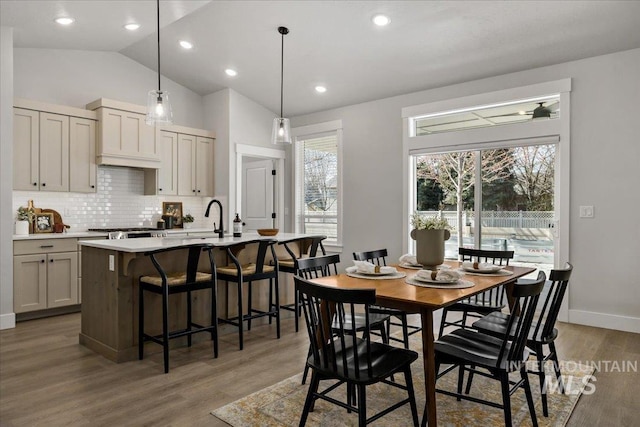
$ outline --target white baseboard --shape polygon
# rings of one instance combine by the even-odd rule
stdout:
[[[640,333],[640,318],[636,317],[623,316],[601,313],[578,310],[569,310],[569,322],[578,324],[616,330],[636,333]]]
[[[7,313],[9,314],[4,314],[0,315],[0,330],[15,328],[16,321],[15,320],[15,313]]]

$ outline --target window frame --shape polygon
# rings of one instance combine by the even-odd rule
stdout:
[[[555,222],[556,256],[554,268],[559,268],[570,259],[570,153],[571,139],[570,124],[571,110],[570,95],[572,88],[571,77],[560,80],[552,81],[490,92],[476,94],[454,99],[443,100],[402,108],[401,115],[403,122],[403,215],[406,219],[403,223],[403,248],[409,249],[409,217],[414,208],[411,198],[415,184],[411,182],[411,172],[415,167],[415,154],[424,154],[442,151],[460,151],[465,150],[498,148],[505,145],[508,141],[532,139],[559,136],[559,141],[556,154],[556,168],[557,172],[554,191],[558,198],[555,207],[557,214]],[[517,99],[524,99],[559,94],[562,112],[558,119],[526,122],[418,136],[414,135],[413,117],[509,101]],[[568,308],[569,292],[566,293],[558,320],[569,321],[569,312]]]
[[[292,199],[294,231],[297,233],[302,233],[301,225],[297,213],[297,207],[300,202],[298,198],[298,176],[301,172],[301,166],[298,161],[301,145],[297,142],[307,139],[318,137],[329,134],[335,134],[337,146],[337,201],[338,205],[336,214],[337,218],[337,235],[335,241],[329,241],[323,244],[328,251],[338,253],[342,252],[343,244],[343,235],[342,231],[343,217],[343,152],[342,119],[292,128],[293,145],[292,174]]]

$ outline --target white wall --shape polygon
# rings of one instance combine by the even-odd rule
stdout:
[[[15,316],[13,312],[13,245],[11,237],[13,230],[13,214],[11,206],[13,173],[12,159],[13,143],[13,29],[6,27],[0,27],[0,150],[1,154],[0,159],[0,329],[11,328],[15,326]]]
[[[224,203],[226,229],[231,224],[235,213],[236,199],[236,159],[235,148],[236,144],[241,144],[273,148],[277,148],[270,143],[272,124],[275,114],[261,105],[231,89],[226,89],[204,97],[205,120],[210,120],[216,124],[215,160],[215,191],[216,197],[226,197],[228,203]]]
[[[344,184],[344,243],[343,260],[349,260],[353,251],[387,247],[393,260],[402,254],[402,179],[402,131],[401,108],[409,106],[566,78],[572,78],[571,106],[571,124],[570,259],[575,268],[570,284],[569,315],[572,322],[617,329],[640,332],[640,287],[638,283],[636,259],[640,249],[640,221],[636,219],[640,206],[640,121],[637,114],[640,94],[640,48],[628,51],[550,66],[351,106],[293,118],[292,127],[341,119],[343,124]],[[596,214],[594,219],[578,219],[579,205],[594,205]]]
[[[15,76],[14,81],[14,96],[16,97],[82,108],[88,103],[100,98],[107,98],[146,106],[148,92],[157,86],[157,76],[156,72],[116,52],[88,51],[49,49],[15,48],[14,53]],[[202,97],[194,92],[170,80],[162,77],[162,89],[169,91],[174,117],[174,124],[192,127],[213,130],[203,119],[203,108]]]

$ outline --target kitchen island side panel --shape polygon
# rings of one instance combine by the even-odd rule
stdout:
[[[135,254],[90,247],[83,247],[83,274],[87,272],[82,281],[83,302],[82,306],[80,343],[115,362],[123,362],[137,359],[138,333],[138,279],[141,275],[158,274],[149,259],[141,253]],[[160,295],[145,293],[145,330],[147,334],[157,335],[161,334],[162,320],[162,299]],[[181,329],[186,326],[186,294],[176,294],[169,297],[169,330]],[[193,319],[196,323],[207,324],[211,321],[210,310],[211,295],[209,290],[199,290],[192,293]],[[170,270],[176,270],[183,267],[181,260],[186,260],[186,249],[184,258],[176,254],[158,257],[159,261]],[[199,271],[210,271],[206,255],[201,258]],[[186,345],[186,337],[170,341],[170,347]],[[162,347],[149,344],[145,346],[145,353],[161,351]],[[109,269],[109,255],[114,257],[114,272]],[[194,342],[207,339],[204,334],[194,336]]]

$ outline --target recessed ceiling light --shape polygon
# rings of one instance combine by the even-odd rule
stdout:
[[[327,90],[327,88],[323,86],[319,85],[315,87],[316,92],[321,93],[325,93]]]
[[[183,40],[182,39],[179,43],[181,47],[183,47],[185,49],[191,49],[193,48],[193,44],[187,41]]]
[[[125,25],[124,24],[124,28],[130,31],[134,31],[138,29],[139,29],[140,25],[136,23],[130,23]]]
[[[384,26],[388,25],[391,21],[390,18],[385,15],[380,14],[373,16],[372,20],[376,26]]]
[[[73,23],[74,21],[74,19],[72,18],[66,17],[63,17],[55,19],[55,22],[61,25],[69,25]]]
[[[237,71],[236,71],[232,69],[228,68],[229,69],[225,69],[225,73],[229,76],[233,77],[237,75]]]

